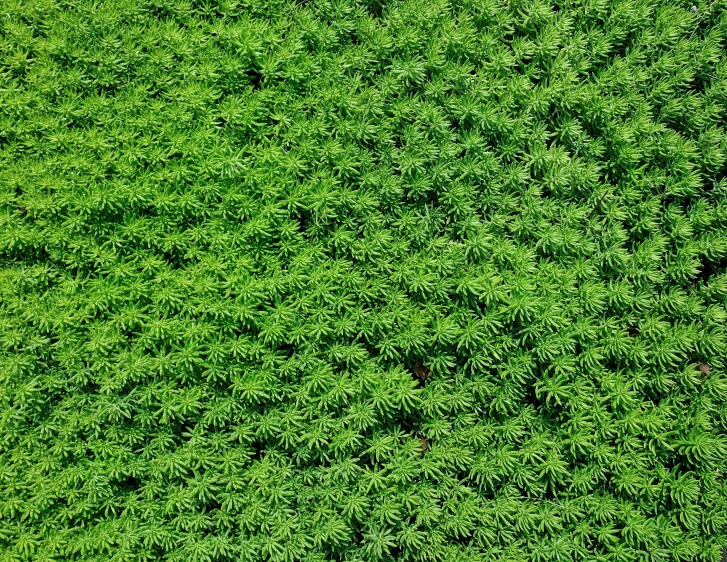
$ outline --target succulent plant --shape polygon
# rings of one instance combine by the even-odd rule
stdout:
[[[720,562],[727,541],[727,175],[726,1],[561,0],[309,0],[3,0],[0,39],[0,561],[324,562],[343,561]]]

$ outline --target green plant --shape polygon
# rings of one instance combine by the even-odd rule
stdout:
[[[726,3],[649,0],[426,0],[312,0],[304,3],[273,0],[2,0],[0,15],[0,560],[227,561],[719,561],[727,541],[727,316]]]

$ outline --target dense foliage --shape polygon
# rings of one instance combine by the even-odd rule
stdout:
[[[718,561],[727,539],[727,134],[726,0],[320,0],[285,2],[274,0],[1,0],[0,22],[0,561],[556,561]]]

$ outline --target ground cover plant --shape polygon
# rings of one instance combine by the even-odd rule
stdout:
[[[727,300],[727,57],[725,0],[455,0],[377,1],[0,0],[0,561],[477,561],[718,562],[727,543]]]

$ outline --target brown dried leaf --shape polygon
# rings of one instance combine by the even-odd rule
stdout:
[[[427,379],[430,373],[430,368],[424,365],[419,361],[414,365],[413,371],[416,377],[423,381]]]
[[[422,453],[425,453],[427,449],[427,439],[424,437],[420,437],[419,442],[420,440],[421,449]]]
[[[698,367],[702,374],[705,376],[709,375],[711,369],[710,365],[709,365],[705,363],[699,362]]]

